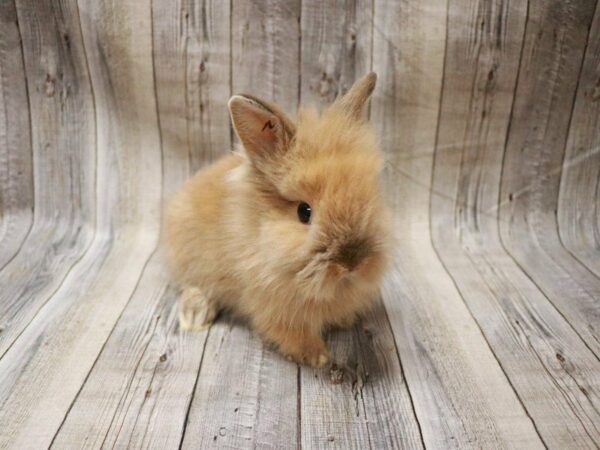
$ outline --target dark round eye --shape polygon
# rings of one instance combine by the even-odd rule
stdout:
[[[298,206],[297,211],[298,217],[300,221],[301,222],[307,224],[310,222],[311,214],[312,211],[311,206],[304,202],[301,202]]]

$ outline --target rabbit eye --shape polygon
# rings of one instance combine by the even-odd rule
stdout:
[[[312,210],[309,204],[302,202],[298,205],[297,211],[298,217],[300,221],[301,222],[305,224],[309,224]]]

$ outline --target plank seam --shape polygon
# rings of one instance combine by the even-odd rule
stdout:
[[[370,43],[369,71],[373,71],[373,58],[374,20],[374,0],[371,0],[371,15],[370,20],[371,24]],[[365,426],[367,433],[367,437],[369,445],[369,449],[372,450],[373,446],[368,413],[362,392],[360,393],[363,412],[365,419]],[[404,381],[406,383],[394,335],[388,317],[388,324],[394,341],[394,345]],[[367,105],[367,115],[369,122],[371,118],[371,108],[372,100],[370,99]],[[360,334],[358,331],[358,326],[354,326],[353,332],[358,343],[360,342]],[[415,416],[414,407],[410,393],[408,393],[413,411],[413,416]],[[382,305],[387,317],[387,312],[385,309],[385,305],[381,301]],[[374,387],[370,386],[372,394],[374,394],[373,388]],[[418,426],[420,431],[420,426],[417,421]],[[356,15],[354,19],[356,20]]]
[[[165,160],[164,143],[162,130],[161,115],[159,109],[159,103],[156,78],[155,38],[154,17],[154,0],[150,0],[150,29],[152,70],[155,111],[157,123],[157,129],[159,141],[159,145],[161,156],[161,186],[162,190],[161,195],[161,200],[164,196],[165,190]],[[162,208],[162,199],[159,206],[159,236],[162,234],[164,209]]]
[[[299,365],[297,365],[297,428],[296,447],[298,450],[302,450],[302,439],[301,416],[301,369]]]
[[[411,406],[413,411],[413,415],[417,424],[420,439],[423,449],[427,448],[424,441],[423,433],[421,424],[416,410],[415,405],[409,383],[406,377],[403,365],[393,327],[392,327],[387,308],[384,302],[382,300],[382,304],[392,337],[397,358],[399,363],[400,371],[407,388],[407,391]]]
[[[360,402],[362,406],[362,413],[364,417],[365,429],[366,429],[367,441],[369,445],[369,450],[373,449],[369,418],[367,410],[364,399],[364,394],[362,388],[357,392],[355,401],[358,402],[358,396],[360,396]],[[360,333],[358,329],[358,325],[355,325],[352,330],[353,336],[353,340],[360,348]],[[375,398],[373,387],[371,384],[369,387],[371,392]],[[356,409],[358,413],[358,403],[356,403]],[[395,339],[394,341],[394,345],[396,348]],[[385,311],[385,305],[383,305],[384,309]],[[357,373],[358,371],[358,365],[357,367]]]
[[[181,436],[178,448],[178,450],[182,449],[189,419],[191,409],[195,396],[200,375],[202,368],[207,343],[214,325],[211,325],[208,330],[204,342],[202,349],[202,354],[199,365],[191,396],[188,404],[186,410],[186,412],[181,433]]]
[[[233,86],[233,32],[233,17],[234,13],[233,6],[233,0],[229,0],[229,86],[230,90],[229,95],[232,96],[234,95]],[[233,151],[234,146],[235,138],[233,127],[231,121],[229,123],[230,145],[229,152]]]
[[[116,407],[106,434],[101,445],[101,448],[105,448],[105,443],[113,423],[119,412],[119,406],[126,400],[138,372],[139,372],[140,366],[152,342],[152,338],[156,332],[158,325],[158,320],[153,320],[153,328],[150,326],[147,327],[147,341],[143,348],[136,363],[134,368],[131,372],[131,378],[123,392]],[[112,447],[114,449],[118,441],[124,426],[126,418],[129,414],[129,412],[133,399],[131,399],[125,408],[125,413],[122,421],[116,433]],[[132,298],[142,278],[146,267],[145,266],[132,293],[130,299]],[[149,385],[151,386],[153,380],[156,373],[157,364],[155,364],[152,374],[150,378]],[[139,418],[139,412],[138,410],[132,429],[135,429],[135,427]],[[127,448],[130,448],[130,444],[134,433],[130,433]],[[114,326],[113,330],[115,329],[119,321],[118,319]],[[139,381],[136,387],[139,386]],[[149,261],[153,258],[151,257]]]
[[[513,91],[512,100],[505,137],[504,146],[501,163],[500,174],[500,183],[502,183],[503,173],[506,166],[506,151],[514,113],[515,101],[520,77],[524,51],[526,33],[528,25],[530,13],[530,2],[527,0],[526,15],[524,23],[522,43],[516,77]],[[519,401],[523,407],[525,412],[530,419],[536,432],[540,438],[543,445],[547,449],[548,447],[537,427],[536,423],[525,406],[520,396],[512,384],[509,377],[506,374],[501,364],[499,365],[505,374]],[[500,223],[501,193],[501,189],[498,190],[496,221],[496,234],[503,249],[508,254],[501,237],[500,228]],[[492,351],[493,356],[497,359],[496,354]],[[476,320],[478,327],[480,325]],[[512,258],[513,255],[508,256]]]

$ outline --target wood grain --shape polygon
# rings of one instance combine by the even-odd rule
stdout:
[[[211,328],[187,425],[183,448],[222,448],[226,447],[249,448],[256,446],[263,448],[296,448],[296,437],[297,413],[296,409],[297,371],[296,365],[283,359],[279,354],[264,347],[260,339],[244,325],[230,320],[221,320]]]
[[[281,2],[274,0],[257,0],[250,2],[234,2],[231,13],[232,27],[232,80],[233,93],[252,93],[278,103],[287,111],[294,113],[298,106],[300,62],[300,0]],[[233,70],[240,67],[244,70]]]
[[[371,70],[372,52],[372,16],[373,0],[338,0],[327,2],[322,2],[315,0],[302,0],[301,27],[302,32],[301,49],[301,95],[300,100],[303,105],[313,104],[320,107],[328,105],[338,96],[346,92],[356,80]]]
[[[167,279],[160,255],[154,255],[140,281],[139,286],[111,334],[76,400],[72,406],[53,443],[53,448],[70,448],[85,442],[85,448],[96,448],[104,446],[117,447],[171,448],[179,446],[188,408],[196,381],[207,333],[184,333],[179,331],[176,307],[177,291],[167,288]]]
[[[19,250],[32,224],[33,216],[33,182],[31,136],[31,128],[26,80],[20,34],[15,4],[7,1],[0,4],[0,270],[10,261]]]
[[[452,2],[442,8],[439,2],[376,2],[375,9],[374,70],[379,73],[382,87],[375,94],[371,116],[388,154],[387,187],[396,215],[398,242],[394,265],[383,291],[383,296],[426,447],[440,448],[457,447],[474,447],[481,448],[514,447],[539,448],[541,443],[535,430],[453,283],[432,248],[429,224],[440,220],[432,208],[430,219],[429,201],[435,197],[436,192],[431,193],[432,160],[436,139],[436,128],[439,112],[445,49],[444,38],[455,32],[452,20],[463,20],[459,10]],[[454,55],[448,53],[445,60],[450,63]]]
[[[301,389],[302,447],[307,448],[422,448],[421,434],[414,413],[387,316],[382,304],[378,303],[375,309],[370,313],[353,329],[332,331],[328,334],[327,343],[335,361],[322,370],[301,369]]]
[[[157,448],[594,448],[600,445],[600,331],[599,99],[600,9],[595,0],[534,0],[527,2],[464,0],[304,0],[99,2],[94,0],[9,0],[0,2],[0,448]],[[232,93],[251,93],[280,103],[292,115],[301,103],[323,107],[370,69],[379,75],[369,115],[387,157],[382,183],[394,213],[397,238],[392,268],[382,287],[382,302],[353,329],[333,331],[326,336],[336,364],[319,370],[296,366],[265,345],[247,326],[224,315],[205,333],[183,333],[177,328],[176,290],[170,286],[159,245],[162,204],[192,172],[230,151],[234,140],[226,105]]]
[[[597,361],[578,336],[528,276],[533,270],[523,271],[505,250],[498,235],[498,205],[502,173],[514,175],[525,162],[522,153],[511,168],[503,167],[505,147],[513,132],[525,123],[531,123],[528,109],[527,115],[509,122],[511,108],[515,109],[528,88],[519,94],[520,87],[532,70],[524,67],[523,62],[532,52],[527,51],[528,36],[537,36],[536,25],[546,16],[547,10],[531,8],[526,16],[524,10],[496,11],[503,19],[488,20],[492,11],[482,10],[449,36],[447,52],[456,56],[447,61],[436,156],[431,210],[437,212],[437,219],[432,222],[434,242],[442,260],[452,276],[503,370],[544,442],[548,446],[589,445],[595,441],[592,423],[595,419],[594,400],[580,390],[579,385],[596,385]],[[473,53],[464,52],[462,38],[466,35],[473,36]],[[514,221],[500,216],[500,228],[513,226]],[[456,2],[457,12],[466,8]],[[526,175],[523,180],[532,181]]]
[[[87,107],[92,101],[88,77],[76,12],[67,8],[58,10],[47,4],[35,6],[35,2],[17,1],[16,8],[20,35],[23,41],[23,58],[29,96],[27,104],[32,128],[31,142],[34,180],[34,201],[33,222],[26,240],[13,249],[0,274],[0,321],[4,330],[0,337],[0,355],[4,354],[38,311],[47,301],[91,243],[92,233],[86,222],[93,220],[95,200],[94,177],[81,174],[92,173],[95,148],[93,111]],[[18,172],[13,174],[15,184],[20,179]],[[16,147],[12,151],[22,155],[22,150]],[[22,194],[29,196],[26,188]],[[69,36],[67,45],[64,35]]]
[[[567,249],[580,261],[600,277],[600,261],[598,257],[600,246],[600,208],[598,202],[600,198],[600,144],[599,140],[600,118],[600,71],[598,61],[600,53],[600,9],[597,5],[589,34],[578,83],[575,101],[569,127],[568,136],[561,173],[557,217],[561,239]]]
[[[36,220],[62,212],[50,210],[63,201],[71,206],[62,206],[66,216],[55,222],[67,229],[70,210],[80,204],[79,216],[92,207],[88,220],[97,227],[89,247],[75,262],[70,272],[0,361],[2,385],[0,393],[0,446],[45,447],[49,445],[135,287],[150,255],[156,246],[158,226],[157,213],[161,187],[148,186],[146,179],[160,180],[160,153],[153,96],[149,24],[149,15],[144,15],[144,4],[131,11],[125,5],[116,11],[81,2],[81,15],[77,9],[56,9],[71,21],[66,29],[70,36],[77,35],[79,16],[88,63],[93,89],[96,109],[87,110],[96,118],[97,157],[90,160],[91,168],[76,171],[85,181],[95,187],[90,205],[72,200],[68,189],[64,194],[59,188],[77,186],[75,178],[59,171],[70,166],[47,159],[37,159],[41,165],[36,172],[36,206],[40,188],[47,185],[44,195],[53,198],[36,209]],[[98,27],[93,26],[92,17],[104,24],[118,26],[113,18],[146,17],[137,30],[140,36],[147,36],[146,46],[132,34],[122,34],[105,27],[99,46]],[[31,20],[28,25],[42,27],[31,36],[60,36],[64,41],[64,34],[54,32],[52,21]],[[45,147],[44,157],[65,158],[64,148]],[[73,135],[70,144],[76,153],[96,147],[80,143]],[[41,10],[19,2],[19,15]],[[125,62],[119,61],[119,50],[124,48],[127,54],[140,55]],[[64,139],[78,129],[63,128],[54,135]],[[54,121],[62,119],[60,104],[49,117]],[[87,115],[73,112],[72,127]],[[28,68],[32,85],[47,77],[34,77]],[[75,103],[84,100],[73,91],[71,97]],[[150,131],[140,128],[139,124],[152,124]],[[82,45],[72,37],[68,45]],[[41,103],[36,111],[42,114],[45,110]],[[62,47],[57,45],[49,48],[55,52]],[[82,175],[87,172],[97,176],[88,178]],[[110,45],[111,54],[101,47]],[[27,64],[35,66],[34,57]],[[76,51],[84,54],[82,46]],[[50,249],[64,252],[60,247]],[[55,165],[58,171],[48,170]],[[47,96],[45,90],[38,94]]]
[[[227,107],[227,101],[231,94],[230,3],[216,0],[172,2],[152,0],[153,59],[161,137],[165,157],[163,162],[168,172],[173,172],[173,176],[167,179],[163,196],[168,198],[191,173],[231,150],[230,122]]]
[[[519,80],[512,115],[513,119],[506,149],[500,201],[500,229],[502,240],[509,252],[559,311],[575,328],[590,349],[600,358],[600,302],[600,279],[592,273],[561,245],[556,224],[560,175],[576,87],[583,60],[585,45],[596,5],[596,1],[578,2],[545,2],[530,11],[531,16],[539,19],[530,21],[526,32]],[[536,97],[535,108],[530,107]]]

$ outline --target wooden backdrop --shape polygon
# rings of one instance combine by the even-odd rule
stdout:
[[[224,0],[0,0],[0,447],[143,446],[200,448],[209,445],[293,447],[522,447],[592,447],[600,445],[600,17],[596,0]],[[250,92],[278,102],[291,112],[301,103],[326,104],[370,69],[380,76],[369,115],[388,157],[385,180],[400,236],[394,268],[382,291],[382,306],[361,326],[328,338],[340,366],[324,374],[288,363],[266,348],[245,327],[226,323],[199,334],[178,332],[174,290],[168,286],[159,246],[161,202],[193,171],[231,150],[233,137],[225,104],[232,93]]]

